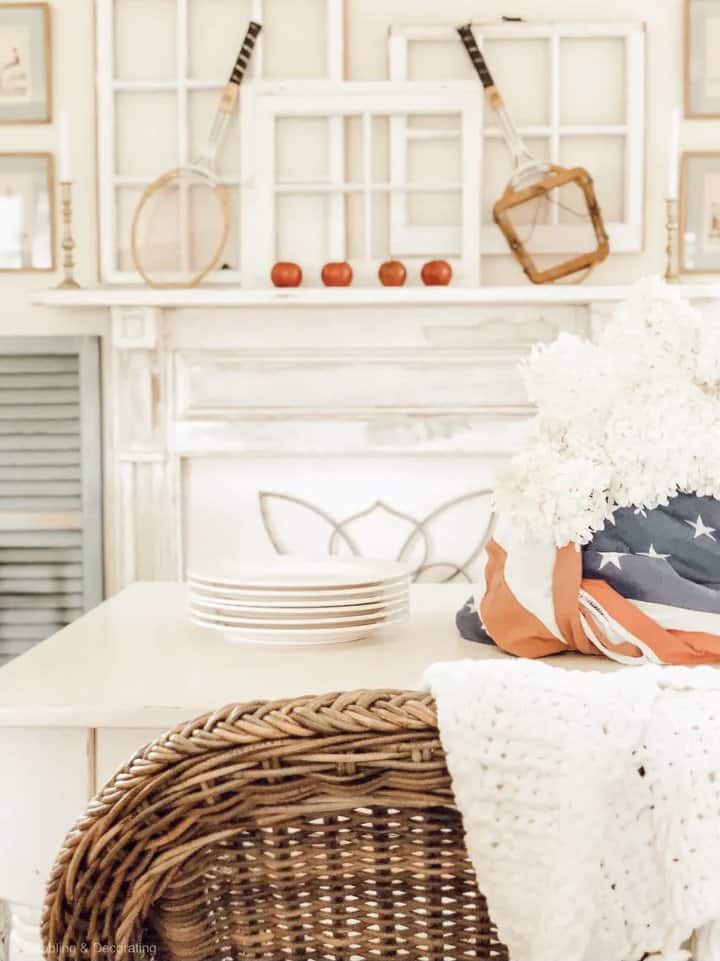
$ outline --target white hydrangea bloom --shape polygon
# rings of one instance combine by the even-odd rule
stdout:
[[[528,446],[510,464],[500,477],[496,492],[497,508],[536,537],[551,537],[559,547],[569,542],[587,543],[618,507],[635,506],[651,509],[668,502],[679,490],[720,497],[720,308],[701,313],[660,280],[652,279],[640,282],[594,343],[563,333],[554,344],[535,348],[523,368],[529,398],[537,405],[538,414]]]

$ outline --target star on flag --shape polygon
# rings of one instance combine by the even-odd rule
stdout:
[[[667,559],[672,556],[669,554],[662,554],[657,552],[652,543],[647,552],[639,552],[639,556],[644,556],[649,558],[658,559]]]
[[[704,536],[706,536],[713,541],[717,542],[717,538],[715,537],[716,529],[706,526],[701,516],[699,514],[696,522],[688,520],[684,522],[695,530],[694,539],[698,539]]]
[[[601,556],[600,568],[601,572],[606,566],[610,565],[615,566],[618,570],[622,571],[620,560],[628,555],[624,553],[616,552],[599,552]]]

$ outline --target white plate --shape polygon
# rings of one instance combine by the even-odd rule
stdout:
[[[334,614],[345,615],[351,613],[372,613],[408,603],[409,593],[406,589],[391,595],[385,595],[369,600],[361,599],[338,604],[331,599],[319,598],[315,600],[301,603],[279,599],[267,599],[263,602],[247,602],[237,599],[231,599],[200,593],[191,589],[189,597],[191,606],[195,605],[212,608],[221,608],[230,613],[234,612],[238,615],[242,613],[248,616],[263,616],[268,612],[282,616],[305,615],[310,612],[316,612],[324,617]]]
[[[409,589],[409,577],[403,580],[386,586],[362,588],[347,590],[319,590],[311,592],[287,591],[257,591],[201,584],[195,581],[188,582],[192,593],[244,603],[246,602],[266,606],[270,603],[274,606],[317,606],[375,602],[405,594]]]
[[[221,633],[224,639],[230,643],[271,646],[310,646],[346,643],[366,638],[379,631],[403,622],[406,618],[400,618],[394,622],[383,622],[377,625],[320,631],[301,632],[265,631],[229,629],[192,616],[190,621],[199,627]]]
[[[264,625],[275,623],[291,625],[311,623],[315,625],[330,623],[363,623],[385,618],[409,609],[408,601],[405,599],[394,604],[380,607],[370,611],[365,610],[357,611],[347,608],[341,609],[339,614],[328,608],[296,610],[253,609],[249,611],[235,607],[230,608],[219,604],[196,600],[191,602],[190,611],[199,615],[232,622],[241,621],[251,624]]]
[[[301,618],[277,618],[270,613],[264,618],[250,618],[234,615],[229,615],[220,611],[210,611],[193,606],[190,611],[191,616],[230,627],[236,626],[249,629],[270,630],[296,630],[301,629],[310,630],[359,626],[391,621],[408,614],[408,607],[404,605],[392,610],[370,614],[323,618],[312,614]]]
[[[408,577],[407,567],[395,562],[332,558],[318,559],[293,556],[242,564],[218,563],[213,571],[188,571],[188,581],[236,589],[260,591],[316,591],[376,587],[391,582],[401,581]]]

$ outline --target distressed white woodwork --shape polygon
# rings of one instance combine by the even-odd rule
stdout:
[[[46,294],[54,305],[112,305],[111,334],[105,350],[105,446],[106,588],[109,594],[138,579],[179,579],[201,547],[204,522],[216,532],[206,545],[244,559],[273,549],[262,523],[260,493],[295,496],[341,520],[369,510],[374,524],[381,504],[420,520],[457,498],[492,485],[493,473],[522,444],[532,412],[525,398],[516,367],[535,341],[550,341],[563,331],[586,336],[596,333],[628,289],[573,286],[382,291],[377,299],[360,290],[299,291],[294,299],[269,291],[147,291],[120,289],[81,292],[71,299]],[[307,527],[308,510],[283,512],[283,538],[295,550],[327,550],[325,530]],[[677,288],[700,305],[720,297],[719,286]],[[390,533],[376,550],[391,557],[397,549],[397,537]],[[62,526],[64,517],[46,516],[43,523]],[[411,472],[403,496],[396,484]],[[467,526],[461,510],[456,517],[459,529]],[[223,547],[222,529],[234,531]]]
[[[549,161],[555,164],[562,163],[562,139],[569,137],[594,138],[601,142],[620,137],[624,142],[623,197],[624,215],[622,219],[605,218],[613,253],[640,252],[644,239],[645,77],[645,24],[638,22],[610,22],[580,22],[476,23],[473,29],[480,45],[485,41],[546,41],[549,52],[549,74],[547,94],[549,124],[519,125],[520,132],[526,139],[541,137],[549,139]],[[621,39],[625,52],[625,75],[623,87],[627,114],[621,125],[593,121],[597,107],[592,98],[584,98],[587,120],[581,125],[563,123],[560,110],[561,96],[560,56],[563,40],[592,41]],[[459,227],[449,227],[438,233],[408,224],[406,197],[393,199],[391,246],[401,252],[429,255],[456,250],[460,240]],[[408,48],[413,42],[455,44],[464,56],[453,24],[433,26],[404,25],[391,27],[389,38],[390,77],[396,82],[423,79],[412,75]],[[563,253],[587,244],[587,229],[558,222],[558,207],[553,207],[550,224],[539,224],[533,229],[532,247],[537,253]],[[408,144],[422,135],[438,135],[437,131],[411,129],[404,118],[395,118],[392,124],[391,153],[395,176],[402,179],[407,171]],[[481,227],[480,253],[507,255],[507,242],[493,224]],[[468,173],[476,182],[478,193],[493,203],[498,197],[487,197],[481,167]],[[498,127],[486,127],[483,136],[487,141],[501,138]],[[452,139],[452,130],[439,133],[443,139]],[[590,150],[585,165],[592,171],[592,154]],[[513,113],[513,102],[509,99],[508,107]],[[478,81],[478,97],[483,94]],[[508,180],[510,173],[510,162],[508,154]]]
[[[526,283],[512,286],[493,286],[470,288],[453,286],[427,288],[415,285],[402,288],[331,288],[265,289],[219,288],[213,285],[200,288],[167,290],[129,287],[96,287],[77,291],[50,290],[35,292],[31,298],[33,304],[44,306],[78,308],[126,306],[141,306],[171,308],[292,307],[349,308],[363,306],[394,308],[400,307],[511,306],[522,305],[540,310],[546,305],[616,303],[628,298],[633,285],[549,285],[534,287]],[[674,284],[680,295],[697,302],[719,300],[720,284],[714,283]]]
[[[112,412],[107,497],[112,526],[107,573],[111,592],[137,579],[179,578],[199,551],[229,552],[243,558],[274,552],[272,538],[262,522],[261,493],[303,497],[312,507],[283,510],[283,550],[310,551],[327,550],[327,530],[306,524],[315,507],[330,509],[339,520],[367,512],[370,527],[387,511],[401,511],[419,521],[459,498],[434,525],[434,538],[447,539],[441,528],[449,522],[480,537],[479,514],[464,497],[491,486],[494,469],[521,444],[531,413],[515,368],[533,341],[552,339],[559,331],[586,332],[586,312],[572,304],[536,309],[527,305],[478,311],[459,306],[447,313],[430,306],[338,312],[333,323],[325,311],[270,309],[259,324],[254,315],[215,310],[209,323],[206,309],[188,310],[155,319],[150,336],[132,309],[121,337],[122,311],[115,314],[107,403]],[[394,557],[402,541],[398,524],[381,524],[372,551]],[[443,577],[469,552],[459,541],[455,553],[443,545]],[[279,501],[270,499],[276,519]]]
[[[0,796],[0,900],[25,905],[39,905],[43,902],[45,885],[54,857],[68,828],[82,810],[89,797],[88,766],[88,739],[85,727],[64,726],[47,717],[45,725],[17,727],[8,722],[4,707],[0,711],[0,754],[3,760],[3,781],[12,790],[4,790]],[[25,662],[31,670],[33,652],[1,669],[5,677],[13,671],[13,666]]]
[[[158,328],[160,321],[160,313],[156,308],[140,306],[136,307],[125,306],[112,308],[111,314],[112,326],[112,342],[114,347],[118,349],[140,349],[151,350],[155,348],[158,338]]]
[[[6,789],[0,793],[0,958],[3,957],[3,938],[7,961],[43,961],[40,931],[40,921],[46,881],[58,850],[69,828],[83,810],[91,794],[90,739],[88,730],[84,727],[59,725],[49,717],[43,725],[16,726],[4,716],[0,721],[0,753],[3,763],[3,782]]]

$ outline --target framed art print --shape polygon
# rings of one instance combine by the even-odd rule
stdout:
[[[54,174],[52,155],[44,153],[0,153],[0,271],[49,271],[55,268]]]
[[[51,16],[49,5],[45,3],[12,4],[0,3],[0,124],[49,123],[52,119]]]
[[[720,2],[716,0],[685,0],[685,113],[687,117],[701,118],[720,117]]]
[[[680,273],[720,273],[720,152],[684,153],[682,163],[680,202]]]

